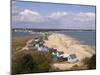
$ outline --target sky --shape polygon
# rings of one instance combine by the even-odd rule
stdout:
[[[47,3],[33,2],[16,1],[12,1],[12,28],[27,28],[48,29],[95,29],[95,14],[96,10],[95,6],[81,5],[64,4]]]

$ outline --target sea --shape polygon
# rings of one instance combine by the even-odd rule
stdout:
[[[80,41],[81,44],[89,45],[94,46],[96,45],[96,31],[95,30],[93,31],[60,31],[54,32],[56,31],[51,31],[52,33],[55,32],[53,33],[58,33],[66,35],[76,39],[76,40]],[[34,35],[28,32],[16,32],[12,31],[12,37],[16,36],[14,37],[18,36],[16,37],[21,36],[23,36]]]

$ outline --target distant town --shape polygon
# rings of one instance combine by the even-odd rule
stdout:
[[[33,31],[37,32],[41,31],[45,32],[46,31],[96,31],[93,29],[40,29],[28,28],[12,28],[12,31],[16,31],[14,32],[21,31]]]

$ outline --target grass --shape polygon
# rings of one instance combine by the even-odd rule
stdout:
[[[12,54],[17,51],[21,49],[23,49],[21,48],[25,46],[27,41],[33,38],[31,37],[33,36],[20,36],[16,37],[12,37],[11,42],[12,47],[11,45],[12,49],[11,47],[12,51]]]

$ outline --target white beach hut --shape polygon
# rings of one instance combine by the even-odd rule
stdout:
[[[62,56],[67,62],[72,63],[76,63],[78,60],[77,56],[74,54],[69,54],[71,55],[65,54],[63,54],[59,56]]]

